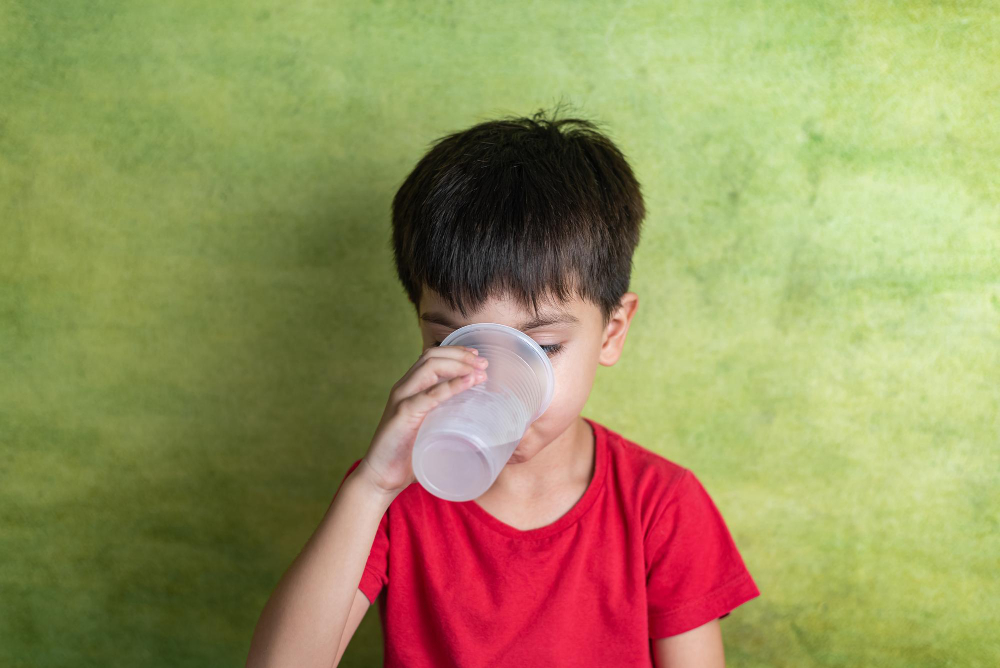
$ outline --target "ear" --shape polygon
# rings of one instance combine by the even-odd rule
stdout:
[[[603,333],[602,343],[598,362],[603,366],[613,366],[620,358],[631,321],[637,310],[639,299],[637,293],[627,292],[622,298],[619,306],[614,313]]]

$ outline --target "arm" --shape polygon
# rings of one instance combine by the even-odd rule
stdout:
[[[338,666],[347,647],[369,607],[370,603],[366,595],[359,589],[355,593],[354,599],[336,658],[333,664],[333,668]]]
[[[341,485],[316,531],[281,579],[262,611],[252,638],[246,668],[329,668],[336,665],[369,605],[358,588],[380,524],[391,503],[415,478],[411,467],[412,446],[425,415],[443,401],[485,380],[485,362],[478,362],[477,351],[458,346],[442,346],[424,350],[417,361],[393,387],[381,419],[365,457]]]
[[[367,478],[367,467],[364,461],[344,482],[317,529],[280,581],[263,609],[252,638],[246,668],[282,666],[329,668],[346,646],[344,637],[350,617],[356,616],[352,636],[363,613],[357,614],[356,597],[360,594],[358,587],[378,526],[394,495],[386,493]]]
[[[655,668],[725,668],[724,652],[719,621],[715,619],[710,622],[681,634],[653,640],[653,656]]]
[[[649,609],[649,630],[653,643],[654,661],[659,668],[723,668],[725,663],[719,618],[760,594],[745,565],[718,509],[694,473],[687,469],[659,502],[663,510],[648,530],[646,543],[647,575],[647,601]]]

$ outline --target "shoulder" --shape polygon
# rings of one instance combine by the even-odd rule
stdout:
[[[606,427],[602,427],[605,432],[608,461],[611,474],[620,480],[641,488],[651,487],[663,490],[675,487],[685,476],[691,474],[688,468]]]
[[[602,427],[605,432],[605,440],[608,459],[608,481],[614,489],[642,518],[644,524],[648,526],[673,502],[683,496],[694,480],[694,475],[690,469],[606,427]]]

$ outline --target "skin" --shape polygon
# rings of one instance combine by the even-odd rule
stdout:
[[[415,434],[427,413],[440,403],[482,381],[489,368],[469,349],[457,346],[434,346],[456,328],[478,322],[496,322],[517,328],[531,315],[507,299],[494,300],[466,321],[448,309],[441,297],[426,289],[419,305],[418,322],[423,342],[421,356],[392,388],[384,412],[368,450],[354,473],[346,478],[313,535],[272,592],[255,629],[247,662],[248,668],[293,665],[303,668],[327,668],[338,665],[348,644],[371,604],[357,586],[380,520],[397,494],[415,481],[410,461]],[[561,343],[562,349],[550,355],[556,378],[555,394],[547,411],[531,425],[493,486],[474,502],[499,520],[521,530],[546,526],[563,515],[581,498],[594,473],[594,444],[590,429],[580,414],[592,388],[597,366],[611,366],[620,358],[628,328],[639,304],[637,294],[626,292],[610,321],[604,326],[597,306],[575,299],[565,304],[546,304],[539,311],[559,309],[577,318],[574,325],[552,325],[524,331],[543,347]],[[718,668],[725,665],[717,619],[699,628],[651,643],[652,659],[657,667]],[[448,325],[430,323],[419,317],[433,311],[448,318]]]

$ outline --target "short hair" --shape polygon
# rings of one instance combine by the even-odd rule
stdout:
[[[600,307],[605,327],[629,288],[633,253],[638,244],[645,208],[640,186],[621,150],[590,121],[577,118],[549,118],[543,109],[528,117],[509,117],[488,121],[437,139],[400,186],[392,202],[392,246],[397,274],[410,300],[418,310],[423,285],[432,289],[464,316],[481,309],[489,298],[509,296],[538,316],[540,302],[553,299],[560,304],[575,295]]]

